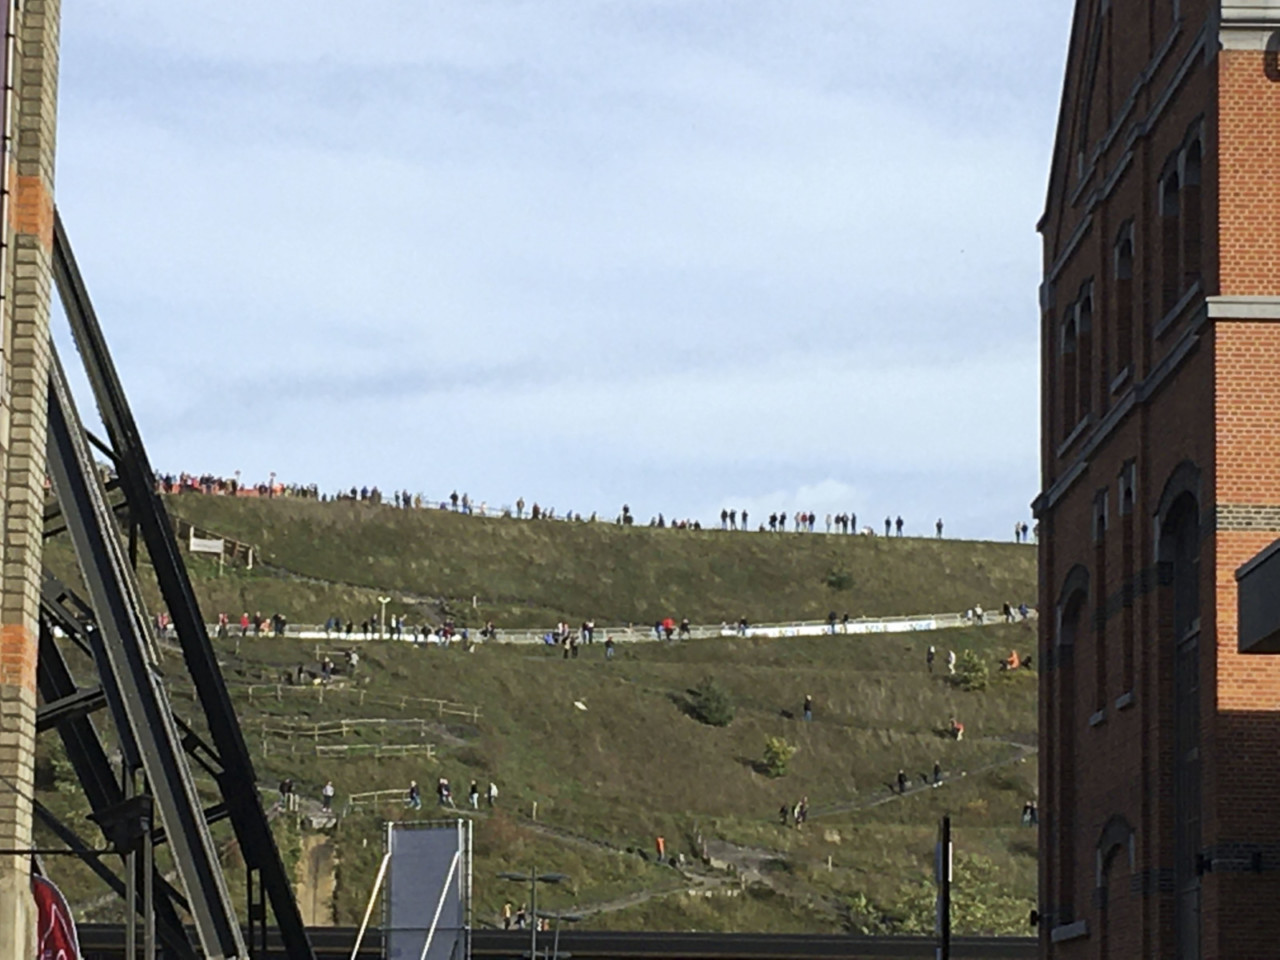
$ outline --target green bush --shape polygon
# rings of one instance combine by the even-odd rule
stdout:
[[[827,573],[825,579],[826,586],[834,591],[846,591],[852,589],[854,582],[853,574],[843,566],[830,568]]]
[[[987,663],[983,660],[972,650],[966,650],[960,656],[957,663],[954,681],[956,685],[965,690],[972,691],[983,690],[989,685],[990,671]]]
[[[766,774],[771,777],[778,778],[786,774],[789,762],[799,748],[790,744],[782,737],[768,736],[765,742],[763,761],[763,767]]]
[[[735,717],[735,706],[728,691],[708,675],[696,687],[691,690],[690,711],[694,717],[704,724],[721,727],[728,726]]]

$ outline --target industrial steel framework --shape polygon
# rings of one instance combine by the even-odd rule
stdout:
[[[99,440],[84,430],[56,352],[50,369],[48,471],[58,505],[46,509],[45,537],[66,530],[73,545],[88,597],[80,597],[46,570],[42,589],[38,683],[41,699],[36,730],[58,732],[107,844],[106,854],[38,803],[35,815],[129,904],[128,954],[136,957],[138,919],[145,957],[151,960],[159,942],[174,960],[266,957],[268,901],[287,960],[315,959],[260,797],[254,769],[143,445],[59,215],[55,212],[53,262],[55,282],[107,436]],[[139,547],[145,548],[174,627],[208,740],[174,715],[160,672],[161,654],[140,598],[135,572]],[[208,828],[223,818],[231,821],[247,870],[247,925],[241,929]],[[120,745],[120,770],[116,769],[90,717],[101,710],[110,716]],[[154,864],[153,851],[161,843],[169,844],[185,895],[164,880]],[[205,809],[192,776],[192,761],[215,781],[221,800]],[[67,655],[76,649],[93,664],[93,681],[74,678]],[[106,482],[94,459],[94,449],[109,461],[113,477]],[[184,922],[193,926],[199,944],[192,942]],[[117,856],[124,862],[120,873],[109,862]],[[165,676],[181,669],[165,661]]]

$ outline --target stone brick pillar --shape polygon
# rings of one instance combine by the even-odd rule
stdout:
[[[0,384],[0,522],[4,528],[0,559],[0,849],[19,850],[31,846],[39,595],[42,561],[42,518],[45,494],[54,163],[60,0],[25,0],[15,12],[12,0],[0,0],[9,7],[12,90],[6,92],[9,136],[5,164],[3,291],[0,316],[3,351]],[[35,956],[33,907],[29,887],[29,856],[0,855],[0,960],[30,960]]]

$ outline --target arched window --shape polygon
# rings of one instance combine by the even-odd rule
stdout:
[[[1115,314],[1115,358],[1117,375],[1131,367],[1133,362],[1134,258],[1131,225],[1124,230],[1116,247],[1114,260],[1116,309]]]
[[[1171,171],[1161,183],[1160,209],[1161,237],[1161,287],[1162,291],[1161,316],[1168,314],[1178,301],[1181,289],[1180,254],[1180,182],[1176,171]]]
[[[1096,848],[1096,901],[1099,909],[1098,932],[1100,946],[1098,955],[1104,960],[1111,960],[1119,955],[1111,937],[1111,917],[1116,907],[1123,903],[1116,903],[1127,891],[1126,875],[1131,878],[1136,866],[1135,834],[1126,818],[1117,815],[1109,819],[1102,832]]]
[[[1051,796],[1054,834],[1052,842],[1055,859],[1058,865],[1058,888],[1052,893],[1056,906],[1055,924],[1074,923],[1077,897],[1075,864],[1077,859],[1077,803],[1076,785],[1081,774],[1077,769],[1076,736],[1078,690],[1076,684],[1075,651],[1086,621],[1090,575],[1084,567],[1078,565],[1067,575],[1057,609],[1056,689],[1052,709],[1056,711],[1054,734],[1057,754],[1055,790]]]
[[[1095,590],[1094,613],[1095,635],[1094,639],[1095,675],[1094,707],[1097,712],[1105,711],[1107,691],[1107,672],[1106,599],[1105,589]],[[1107,549],[1107,532],[1109,525],[1109,498],[1107,489],[1103,488],[1094,496],[1093,529],[1095,553],[1094,574],[1099,584],[1105,584],[1107,575],[1106,559]]]
[[[1061,338],[1062,372],[1062,434],[1064,439],[1070,435],[1078,422],[1078,350],[1076,320],[1072,309],[1063,327]]]
[[[1201,280],[1202,216],[1201,176],[1202,150],[1200,142],[1195,140],[1186,151],[1183,166],[1182,225],[1182,288],[1186,290]]]
[[[1178,960],[1200,960],[1200,879],[1198,866],[1201,838],[1201,702],[1199,631],[1200,601],[1200,539],[1199,506],[1196,492],[1185,482],[1180,492],[1174,484],[1195,471],[1185,463],[1171,480],[1161,504],[1159,554],[1162,586],[1165,592],[1161,604],[1164,639],[1172,648],[1173,666],[1172,712],[1175,719],[1173,744],[1174,842],[1174,877],[1177,902],[1175,921]]]
[[[1077,363],[1079,375],[1079,408],[1076,419],[1077,423],[1092,412],[1092,398],[1096,388],[1093,375],[1093,358],[1092,339],[1093,317],[1093,296],[1090,284],[1082,291],[1077,310]]]

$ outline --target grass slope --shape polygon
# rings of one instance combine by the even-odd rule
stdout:
[[[379,705],[406,696],[442,697],[482,707],[480,722],[445,722],[434,729],[438,757],[317,759],[302,742],[293,757],[279,743],[255,757],[263,783],[291,775],[309,797],[330,777],[339,788],[338,806],[350,792],[406,787],[411,778],[426,785],[427,808],[416,814],[399,802],[344,820],[335,832],[339,861],[335,920],[357,923],[380,856],[383,818],[438,818],[429,794],[437,776],[448,776],[461,796],[472,778],[501,785],[499,810],[478,816],[475,879],[478,918],[493,922],[504,899],[521,896],[494,879],[499,870],[538,867],[568,872],[575,882],[556,894],[559,908],[589,910],[585,925],[616,928],[911,931],[920,927],[937,819],[945,811],[955,816],[959,850],[987,871],[973,895],[1001,906],[995,916],[982,915],[969,929],[1020,932],[1035,889],[1035,835],[1018,825],[1020,806],[1035,793],[1034,763],[1025,760],[1035,742],[1035,676],[995,674],[987,691],[964,692],[924,668],[926,644],[976,651],[986,661],[1033,644],[1031,625],[1021,624],[917,636],[827,637],[802,640],[708,640],[673,646],[650,644],[625,648],[609,663],[597,644],[570,661],[542,648],[484,647],[471,654],[386,642],[366,642],[354,693],[292,692],[280,701],[247,694],[247,683],[273,679],[306,654],[297,641],[264,640],[224,646],[225,668],[250,743],[261,750],[260,723],[269,718],[307,721],[414,716],[416,711]],[[638,856],[663,835],[668,852],[697,860],[698,838],[764,853],[768,882],[726,883],[722,874],[688,877]],[[683,705],[688,689],[708,674],[732,693],[738,716],[724,729],[691,719]],[[887,786],[901,767],[915,779],[938,759],[951,779],[944,786],[890,799]],[[772,780],[757,771],[767,735],[782,735],[799,748],[786,776]],[[814,816],[803,832],[778,826],[777,809],[807,794]],[[967,738],[959,744],[941,733],[951,715],[965,720]],[[815,722],[795,720],[805,693],[816,699]]]
[[[500,809],[477,817],[475,881],[479,922],[495,921],[504,899],[522,896],[494,879],[497,871],[538,865],[570,874],[573,884],[550,894],[550,909],[582,909],[586,926],[633,929],[917,931],[928,927],[933,835],[939,815],[954,814],[963,872],[960,930],[1020,932],[1035,891],[1035,835],[1017,824],[1020,806],[1034,792],[1035,682],[1033,674],[995,675],[988,690],[966,693],[924,670],[924,648],[972,650],[987,662],[1035,643],[1030,624],[927,634],[775,640],[736,639],[622,647],[612,663],[596,645],[569,662],[545,648],[486,646],[471,654],[376,641],[362,644],[363,667],[346,692],[296,691],[278,701],[248,695],[247,684],[271,681],[313,656],[313,645],[283,639],[217,645],[263,785],[291,775],[310,797],[331,777],[341,794],[425,783],[447,775],[461,794],[472,778],[501,785]],[[261,546],[268,560],[296,574],[218,569],[197,557],[190,566],[205,613],[279,610],[297,622],[370,613],[380,592],[483,600],[473,617],[495,616],[507,626],[544,625],[557,618],[647,621],[667,613],[696,620],[822,618],[829,609],[871,616],[956,609],[1030,597],[1035,583],[1034,551],[1013,545],[924,540],[674,531],[598,524],[536,523],[293,500],[270,502],[189,496],[170,500],[173,510],[199,525]],[[438,758],[316,758],[302,742],[262,752],[262,722],[414,717],[402,697],[440,697],[480,707],[479,722],[434,718]],[[384,818],[439,817],[438,809],[412,813],[399,802],[343,819],[333,835],[338,861],[334,921],[358,923],[379,858]],[[63,817],[79,824],[87,811],[53,737],[41,739],[38,795]],[[688,690],[708,675],[730,692],[738,712],[727,728],[705,726],[688,715]],[[111,920],[120,910],[109,900],[88,911],[102,885],[76,862],[56,857],[50,867],[84,915]],[[639,855],[663,835],[668,852],[697,860],[701,840],[728,851],[737,875],[699,866],[683,873]],[[781,735],[799,748],[786,776],[772,780],[758,772],[765,737]],[[952,780],[891,800],[886,785],[902,767],[914,778],[939,759]],[[244,883],[234,840],[226,823],[214,828],[237,899]],[[778,806],[809,796],[813,819],[803,832],[777,825]],[[274,828],[291,867],[301,851],[302,822],[281,817]],[[74,583],[78,578],[66,543],[50,540],[47,563]],[[951,715],[966,722],[967,740],[958,744],[940,733]],[[795,720],[806,693],[817,702],[815,723]],[[159,599],[144,563],[142,589],[153,610]],[[175,678],[170,689],[182,714],[186,687]],[[348,743],[374,742],[373,734],[352,734]]]
[[[288,588],[270,576],[235,573],[221,585],[213,583],[212,568],[200,568],[202,599],[233,612],[249,603],[306,620],[321,620],[334,613],[360,620],[375,608],[361,605],[380,590],[446,599],[463,611],[478,597],[471,621],[493,618],[504,626],[545,626],[559,619],[646,623],[670,615],[705,623],[746,617],[753,622],[825,618],[830,610],[853,615],[889,615],[962,610],[979,603],[992,610],[1005,601],[1031,601],[1035,591],[1035,548],[1012,544],[927,539],[664,530],[599,523],[536,522],[466,516],[436,510],[404,511],[353,502],[241,499],[188,494],[168,498],[171,511],[203,528],[257,545],[268,562],[337,587],[294,581]]]

